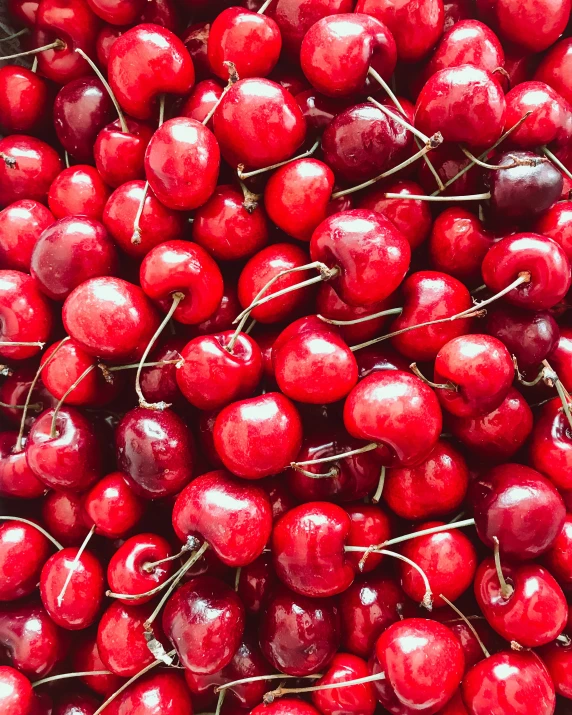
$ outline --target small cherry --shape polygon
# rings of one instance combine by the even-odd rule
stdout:
[[[32,525],[18,521],[1,521],[0,526],[0,572],[2,576],[0,587],[0,601],[12,601],[33,593],[39,580],[41,569],[53,550],[52,544],[41,532]]]
[[[147,146],[153,134],[152,130],[149,125],[131,118],[124,118],[124,128],[120,120],[116,120],[101,129],[96,138],[93,150],[96,168],[104,182],[115,189],[127,182],[142,179],[145,173],[144,168],[144,157]]]
[[[181,394],[177,382],[178,366],[181,360],[181,354],[185,341],[179,338],[173,338],[166,341],[161,346],[150,353],[149,361],[152,365],[141,370],[140,381],[141,391],[145,400],[150,403],[156,403],[160,402],[170,404],[179,401]]]
[[[27,68],[14,65],[4,65],[0,70],[0,126],[5,133],[25,133],[37,131],[40,127],[42,119],[49,110],[49,103],[48,88],[45,80]]]
[[[110,190],[104,183],[98,171],[89,165],[76,165],[62,171],[56,178],[49,189],[48,198],[48,204],[53,215],[58,219],[79,214],[100,221],[102,217],[104,208],[110,194]]]
[[[113,472],[100,480],[85,496],[84,507],[90,520],[96,527],[95,533],[101,534],[109,538],[119,538],[125,536],[140,520],[144,513],[144,504],[130,488],[121,472]]]
[[[45,204],[50,185],[63,168],[61,160],[56,151],[46,143],[36,138],[24,135],[13,134],[0,140],[0,206],[4,208],[14,202],[23,199],[34,200]]]
[[[265,605],[267,600],[272,592],[277,581],[271,561],[271,557],[269,553],[263,553],[250,564],[242,568],[238,577],[237,592],[248,614],[258,614]]]
[[[31,684],[29,680],[17,670],[9,666],[0,666],[0,706],[4,715],[27,715],[32,712],[34,697],[34,692]]]
[[[100,657],[97,645],[96,634],[88,632],[75,642],[75,647],[72,654],[74,664],[79,672],[84,672],[105,671],[107,669]],[[93,691],[98,694],[106,697],[116,690],[122,684],[122,680],[117,676],[110,673],[109,675],[82,676],[81,680]]]
[[[106,22],[115,25],[130,25],[136,23],[144,8],[144,4],[143,0],[120,0],[120,2],[111,2],[108,0],[88,0],[88,5],[96,15]]]
[[[549,673],[553,683],[557,694],[569,699],[572,695],[571,666],[571,650],[569,638],[565,635],[565,640],[568,638],[567,642],[560,642],[558,639],[551,643],[539,649],[538,654]]]
[[[70,491],[51,491],[45,496],[42,507],[42,519],[46,529],[65,546],[80,546],[90,531],[85,518],[85,512],[83,506],[83,499],[81,495]]]
[[[368,547],[372,544],[378,544],[383,543],[389,539],[392,531],[390,518],[384,510],[374,504],[350,504],[345,509],[350,518],[350,529],[348,533],[348,545]],[[369,572],[374,570],[383,558],[383,554],[369,553],[367,561],[360,566],[361,554],[348,554],[348,560],[356,571]],[[422,593],[419,603],[424,599]]]
[[[54,216],[45,206],[37,201],[25,199],[12,203],[0,212],[0,264],[5,268],[21,271],[27,273],[30,269],[30,263],[33,247],[44,230],[54,222]]]
[[[132,684],[115,699],[106,706],[106,715],[122,715],[126,713],[140,713],[140,715],[192,715],[193,709],[189,692],[181,675],[169,672],[159,672],[150,674],[138,680]]]

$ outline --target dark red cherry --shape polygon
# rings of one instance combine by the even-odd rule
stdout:
[[[93,151],[96,166],[102,180],[111,187],[116,188],[127,182],[144,178],[144,159],[146,148],[153,134],[152,129],[146,124],[127,117],[125,120],[128,131],[123,133],[119,119],[101,129],[96,138]]]
[[[167,671],[152,673],[138,680],[131,685],[118,697],[106,707],[108,711],[107,715],[122,715],[127,712],[143,715],[192,715],[193,709],[189,692],[181,675]]]
[[[0,525],[0,573],[2,577],[0,585],[0,601],[12,601],[32,593],[35,589],[39,580],[41,569],[53,550],[52,544],[40,531],[29,524],[17,521],[3,521]]]
[[[98,63],[102,69],[107,70],[109,63],[109,59],[111,47],[117,38],[121,36],[128,28],[104,24],[98,33],[96,40],[96,52]]]
[[[402,467],[387,470],[383,492],[383,496],[391,510],[403,519],[412,520],[426,519],[432,517],[441,517],[458,509],[466,494],[469,481],[469,472],[464,458],[451,444],[443,440],[439,440],[426,459],[413,467]]]
[[[192,61],[182,41],[168,29],[152,24],[139,24],[118,37],[111,47],[108,70],[109,83],[122,108],[134,118],[145,120],[153,117],[157,96],[169,93],[184,95],[189,92],[194,82],[194,70]]]
[[[142,502],[128,485],[124,476],[121,472],[113,472],[100,480],[85,496],[84,507],[89,519],[96,527],[96,532],[110,538],[119,538],[125,536],[139,521],[144,513],[144,506]]]
[[[15,448],[18,435],[17,431],[5,431],[0,433],[0,496],[7,497],[17,497],[21,499],[34,499],[45,493],[46,489],[45,485],[39,481],[27,464],[24,449],[16,452]],[[22,443],[23,448],[25,444],[25,438]]]
[[[236,283],[225,279],[223,289],[223,297],[215,313],[209,318],[191,329],[190,334],[196,333],[200,335],[209,335],[215,333],[233,329],[233,321],[240,311],[241,307],[238,299]]]
[[[0,70],[0,126],[5,133],[24,133],[37,131],[43,118],[49,110],[49,101],[47,84],[44,79],[27,68],[14,65],[4,65]]]
[[[188,52],[192,59],[197,80],[203,80],[210,76],[211,72],[207,54],[208,40],[211,24],[209,21],[201,22],[190,24],[181,36],[183,42]]]
[[[53,715],[93,715],[96,711],[100,701],[92,695],[86,692],[72,692],[56,696],[53,701]],[[38,700],[41,696],[39,694],[36,697]]]
[[[170,410],[153,410],[141,408],[136,408],[129,411],[119,423],[116,433],[117,464],[120,470],[126,474],[129,484],[137,494],[147,499],[152,499],[178,493],[191,479],[193,468],[192,439],[188,427],[180,417]]]
[[[255,614],[260,613],[267,599],[272,592],[277,581],[271,561],[271,557],[269,553],[263,553],[250,564],[242,568],[239,576],[237,592],[248,614]]]
[[[474,164],[469,171],[470,160],[457,145],[447,142],[431,151],[430,160],[443,185],[451,180],[455,179],[442,193],[447,196],[452,196],[477,193],[482,191],[482,173],[476,169]],[[428,194],[440,189],[435,176],[423,160],[417,163],[417,179]],[[466,169],[465,173],[458,177],[462,169]]]
[[[25,363],[13,370],[11,375],[5,378],[0,388],[0,399],[6,406],[0,408],[0,412],[9,423],[19,427],[22,417],[22,410],[15,407],[25,403],[29,391],[37,371],[36,365],[29,363]],[[39,412],[50,406],[54,406],[57,402],[39,379],[33,389],[30,402],[32,406],[26,418],[26,427],[30,428]]]
[[[180,352],[185,344],[184,338],[172,338],[150,353],[149,362],[158,362],[159,364],[142,369],[140,382],[142,394],[148,403],[163,402],[171,404],[180,400],[180,391],[177,384],[177,366],[181,358]]]
[[[560,335],[558,343],[549,356],[551,366],[557,371],[564,386],[568,389],[572,382],[572,330],[565,326],[560,326]]]
[[[368,376],[375,372],[390,370],[399,370],[405,372],[409,372],[409,365],[407,360],[406,360],[385,343],[379,343],[372,346],[356,351],[356,358],[358,363],[359,375],[360,379]]]
[[[418,378],[405,372],[392,370],[376,372],[365,378],[357,385],[347,397],[344,407],[344,425],[349,433],[356,438],[377,442],[378,446],[377,452],[383,464],[387,466],[411,466],[426,458],[436,443],[441,431],[442,417],[438,401],[433,391]],[[411,434],[416,434],[416,439],[412,441]]]
[[[342,712],[352,715],[373,715],[377,704],[374,688],[370,682],[356,685],[312,692],[312,701],[323,715],[335,715]],[[342,682],[363,678],[369,676],[369,671],[366,661],[354,655],[342,653],[338,653],[333,659],[323,677],[316,681],[316,685],[331,685]]]
[[[104,183],[98,171],[89,165],[76,165],[63,170],[55,179],[50,188],[48,196],[48,204],[55,218],[59,219],[70,216],[81,215],[92,219],[101,220],[104,208],[110,193],[109,189]]]
[[[572,673],[571,669],[572,663],[571,654],[572,650],[569,643],[566,644],[555,641],[543,647],[537,652],[550,675],[557,694],[570,699],[572,693]]]
[[[336,653],[340,640],[338,608],[334,599],[309,598],[295,594],[284,587],[279,587],[267,603],[261,615],[259,635],[261,650],[269,662],[277,669],[289,675],[303,676],[322,671]]]
[[[144,5],[144,10],[140,16],[139,22],[152,24],[161,26],[178,35],[181,21],[179,15],[179,4],[171,0],[152,0]]]
[[[32,29],[36,21],[37,9],[39,4],[38,0],[9,0],[7,7],[10,16],[18,26],[26,27]]]
[[[82,496],[70,491],[49,491],[44,498],[42,506],[42,518],[45,529],[65,546],[79,546],[83,542],[89,531],[83,504]]]
[[[572,88],[569,78],[569,70],[572,58],[572,39],[567,38],[558,42],[546,53],[533,78],[538,81],[544,82],[552,88],[569,102],[572,102]]]
[[[34,200],[25,199],[13,203],[0,212],[0,264],[4,267],[29,273],[32,250],[42,232],[54,222],[54,216],[45,206]]]
[[[23,199],[35,200],[45,204],[50,185],[63,168],[62,162],[56,151],[46,143],[36,138],[18,134],[14,134],[0,139],[0,152],[3,158],[0,162],[0,206],[5,207],[16,201]]]
[[[88,0],[88,5],[96,15],[106,22],[115,25],[130,25],[136,22],[144,9],[145,3],[141,0],[119,0],[119,2],[110,2],[110,0]]]
[[[530,458],[532,466],[550,479],[557,488],[563,490],[572,490],[572,441],[569,422],[563,411],[560,399],[556,398],[548,402],[543,408],[533,428],[530,443]]]
[[[344,99],[338,100],[327,97],[312,89],[300,92],[295,98],[302,112],[307,124],[308,131],[314,134],[321,134],[338,114],[348,108],[348,104],[351,100]]]
[[[167,601],[162,619],[163,629],[175,647],[182,663],[187,669],[196,674],[212,674],[224,667],[231,661],[240,643],[244,628],[244,608],[235,592],[227,585],[215,578],[207,576],[199,576],[186,583]]]
[[[9,666],[0,666],[0,706],[4,715],[27,715],[32,712],[34,697],[34,692],[31,684],[29,680],[17,670]]]

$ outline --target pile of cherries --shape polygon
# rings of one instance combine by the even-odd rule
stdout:
[[[572,449],[572,24],[570,0],[246,0],[240,6],[228,0],[7,0],[11,21],[21,52],[0,58],[0,711],[1,715],[544,715],[572,712]]]

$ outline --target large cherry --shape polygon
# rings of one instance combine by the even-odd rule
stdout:
[[[42,567],[52,551],[52,545],[40,531],[30,524],[18,521],[3,521],[0,525],[0,572],[2,579],[0,586],[0,601],[12,601],[32,593],[37,585]]]
[[[0,140],[0,154],[3,158],[0,162],[0,206],[5,207],[16,201],[23,199],[35,200],[45,204],[50,185],[63,168],[62,162],[56,151],[46,143],[36,138],[17,134],[13,134]]]
[[[544,82],[532,81],[520,83],[506,95],[507,108],[506,127],[508,129],[516,125],[527,112],[531,112],[530,116],[510,135],[510,143],[516,147],[534,150],[538,145],[549,144],[557,138],[566,123],[567,117],[570,112],[570,107],[560,95]]]
[[[525,4],[516,3],[512,0],[501,0],[492,4],[493,18],[498,25],[501,37],[506,41],[512,42],[526,49],[530,52],[540,52],[550,47],[560,36],[564,30],[568,21],[570,13],[570,3],[566,0],[542,0],[537,3]],[[526,32],[529,27],[535,27],[535,33]]]
[[[0,212],[0,259],[3,267],[29,273],[31,256],[34,245],[43,231],[54,222],[54,216],[45,206],[37,201],[24,199],[13,203]]]
[[[140,713],[140,715],[192,715],[193,709],[190,694],[181,675],[169,671],[165,672],[152,673],[138,680],[131,685],[118,697],[106,707],[107,715],[124,715],[124,713]]]
[[[572,38],[567,38],[558,42],[546,53],[535,74],[534,79],[544,82],[552,88],[569,102],[572,102],[572,87],[569,80],[569,70],[572,58]]]

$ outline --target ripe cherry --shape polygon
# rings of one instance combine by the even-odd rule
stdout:
[[[82,495],[67,490],[65,491],[51,491],[45,496],[42,507],[42,520],[46,529],[65,546],[80,546],[89,532],[83,502]]]
[[[48,196],[48,204],[55,218],[59,219],[69,216],[82,215],[92,219],[101,220],[104,208],[110,193],[108,187],[104,184],[98,171],[89,165],[76,165],[62,171],[56,178],[50,188]]]
[[[540,52],[548,48],[559,38],[567,24],[570,12],[570,4],[565,0],[543,0],[538,4],[516,4],[511,0],[502,0],[494,5],[494,18],[498,25],[501,37],[506,41],[512,42],[525,48],[531,52]],[[535,33],[526,32],[529,27],[535,27]]]
[[[34,700],[34,692],[31,684],[29,680],[17,670],[9,666],[0,666],[0,705],[4,715],[26,715],[32,711]]]
[[[159,672],[150,674],[138,680],[131,685],[106,707],[107,715],[121,715],[125,712],[140,712],[145,715],[192,715],[193,711],[192,704],[188,689],[181,675],[169,672]]]
[[[96,634],[88,631],[77,639],[72,656],[76,667],[79,672],[84,672],[105,671],[107,669],[100,657],[99,652],[97,647]],[[122,681],[119,677],[112,674],[107,675],[83,676],[81,679],[91,690],[100,695],[108,696],[122,685]]]
[[[1,521],[0,526],[0,572],[2,576],[2,581],[0,585],[0,601],[12,601],[33,593],[38,583],[41,570],[53,549],[52,545],[44,535],[32,525],[18,521]]]
[[[100,480],[85,496],[84,507],[89,519],[96,527],[96,532],[110,538],[119,538],[125,536],[139,521],[144,513],[144,504],[130,488],[121,472],[113,472]]]
[[[39,481],[27,464],[24,450],[16,452],[15,450],[18,434],[14,431],[0,432],[0,496],[7,497],[17,497],[21,499],[33,499],[43,495],[46,490],[45,484]],[[25,437],[22,441],[22,446],[25,446]]]
[[[530,453],[531,465],[551,480],[558,489],[567,490],[572,489],[572,441],[570,437],[570,426],[559,399],[555,399],[548,402],[543,408],[532,431],[530,446]]]
[[[0,139],[0,155],[2,159],[0,163],[0,206],[5,207],[18,200],[27,199],[45,203],[50,185],[63,168],[60,157],[53,148],[41,140],[23,135],[14,134]]]
[[[342,711],[350,715],[373,715],[377,704],[373,687],[371,683],[363,683],[341,688],[316,691],[312,693],[312,701],[323,715],[333,715]],[[367,677],[369,673],[366,661],[354,655],[339,652],[333,659],[323,677],[316,682],[317,686],[333,684]]]
[[[572,565],[570,559],[570,542],[572,538],[572,518],[570,514],[566,514],[562,528],[549,550],[544,554],[543,561],[544,564],[555,578],[566,593],[568,593],[572,584]]]
[[[115,25],[130,25],[136,22],[140,16],[144,8],[144,2],[141,0],[120,0],[120,2],[109,2],[109,0],[88,0],[88,5],[96,15],[106,22]]]
[[[572,258],[572,201],[561,201],[554,204],[539,218],[534,228],[538,233],[550,238],[560,245],[566,254],[569,260]]]
[[[208,79],[198,83],[182,105],[179,112],[181,116],[196,120],[201,123],[205,122],[206,126],[212,130],[212,114],[222,96],[224,88],[219,81]]]
[[[516,147],[533,150],[538,146],[549,144],[556,139],[562,130],[570,111],[570,106],[560,95],[544,82],[533,81],[519,83],[506,95],[507,111],[505,128],[509,129],[517,124],[521,118],[530,111],[530,115],[510,136],[509,142]]]
[[[0,70],[0,126],[4,133],[25,133],[37,131],[43,118],[49,110],[49,103],[48,88],[44,79],[27,68],[14,65],[4,65]]]
[[[0,259],[2,267],[29,273],[32,250],[42,232],[54,222],[54,216],[46,207],[37,201],[24,199],[13,203],[0,212]]]
[[[295,698],[284,698],[268,705],[264,703],[258,705],[250,711],[249,715],[319,715],[320,711],[310,705],[306,702]]]
[[[146,124],[130,118],[125,118],[126,132],[122,127],[120,120],[116,120],[103,128],[97,135],[93,149],[96,167],[103,181],[111,187],[116,188],[127,182],[142,179],[144,175],[144,159],[146,148],[153,134],[152,129]]]
[[[427,79],[437,71],[447,68],[469,64],[491,73],[504,66],[504,51],[498,38],[488,26],[474,19],[464,19],[455,24],[443,34],[425,69],[425,75]],[[526,110],[520,114],[518,118],[524,114]]]
[[[572,102],[572,88],[569,81],[569,69],[572,58],[572,41],[569,37],[558,42],[547,52],[534,75],[534,79],[538,81],[544,82],[552,88],[569,102]]]

